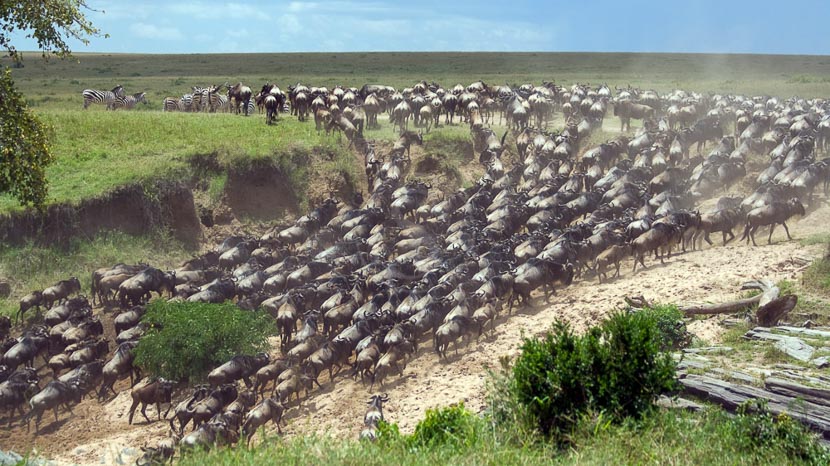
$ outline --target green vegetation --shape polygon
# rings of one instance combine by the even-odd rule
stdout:
[[[53,160],[46,135],[47,131],[41,122],[28,109],[23,97],[16,89],[9,69],[0,71],[0,193],[6,193],[18,203],[24,205],[32,205],[41,208],[45,205],[47,190],[47,181],[45,175],[45,169]]]
[[[151,303],[142,321],[150,325],[149,331],[140,341],[136,349],[136,364],[151,374],[173,380],[202,380],[210,370],[222,364],[237,354],[252,354],[268,349],[267,338],[277,333],[272,317],[263,312],[250,312],[241,310],[233,303],[218,304],[198,303],[174,303],[158,300]]]
[[[22,56],[11,41],[15,32],[26,31],[27,36],[35,38],[44,58],[51,54],[63,58],[71,55],[67,39],[75,39],[84,44],[88,43],[87,37],[99,35],[99,31],[86,19],[81,10],[87,8],[84,0],[76,0],[64,2],[38,3],[34,2],[0,2],[0,46],[8,52],[8,58],[0,70],[0,158],[0,193],[7,193],[12,196],[22,205],[31,205],[41,209],[46,205],[47,183],[44,170],[53,160],[47,136],[47,129],[29,109],[26,102],[13,81],[9,65],[17,67],[22,63]]]
[[[548,443],[521,437],[494,427],[485,418],[473,415],[469,417],[469,432],[464,441],[435,443],[427,447],[413,445],[407,435],[391,435],[374,443],[337,439],[325,436],[301,436],[284,439],[271,437],[256,448],[217,449],[184,457],[177,463],[185,466],[206,464],[232,466],[271,464],[277,459],[284,464],[375,465],[392,464],[426,466],[438,464],[469,465],[608,465],[671,464],[675,465],[728,464],[752,465],[773,464],[816,465],[827,464],[829,454],[816,441],[815,436],[787,417],[776,418],[768,414],[750,414],[745,412],[737,416],[731,416],[718,409],[708,409],[700,413],[660,410],[640,420],[627,420],[619,424],[607,422],[602,416],[584,417],[570,434],[571,446],[568,450],[556,450]]]
[[[89,289],[92,270],[120,262],[131,263],[146,262],[162,268],[172,268],[189,256],[191,251],[187,250],[184,245],[162,232],[141,236],[134,236],[119,232],[108,232],[91,239],[76,238],[66,246],[42,246],[31,243],[21,247],[0,247],[0,274],[12,283],[12,298],[0,299],[0,315],[13,315],[18,309],[18,299],[33,290],[42,289],[74,274],[80,279],[83,291]]]
[[[661,351],[677,350],[689,345],[691,337],[683,320],[684,316],[683,312],[675,305],[671,304],[656,304],[649,308],[644,309],[639,312],[644,314],[648,318],[652,319],[656,326],[660,338],[660,347]]]
[[[56,160],[45,172],[51,185],[49,203],[64,202],[76,203],[126,184],[164,179],[188,179],[193,171],[191,167],[200,157],[213,156],[218,161],[220,169],[236,166],[243,160],[268,158],[279,162],[296,151],[344,151],[335,139],[318,135],[311,126],[286,118],[274,127],[266,127],[259,118],[243,118],[225,114],[184,114],[180,113],[51,111],[42,113],[43,120],[54,129],[53,148]],[[16,209],[17,203],[9,197],[0,197],[0,212]],[[306,179],[297,179],[298,183],[306,183]]]
[[[821,258],[814,261],[803,273],[802,280],[805,288],[825,298],[830,298],[830,245],[826,254]]]
[[[279,158],[298,146],[308,148],[341,146],[336,137],[315,133],[313,121],[301,123],[284,114],[273,128],[264,126],[261,116],[245,118],[230,115],[164,114],[159,110],[163,98],[188,93],[191,86],[240,80],[255,88],[266,81],[277,82],[284,88],[297,81],[330,87],[337,84],[359,87],[366,83],[383,83],[402,88],[420,79],[434,80],[446,86],[478,79],[495,84],[533,82],[554,79],[563,85],[575,82],[607,83],[611,86],[633,85],[665,92],[677,87],[704,92],[734,92],[809,97],[827,95],[826,77],[830,77],[830,61],[822,57],[739,55],[524,53],[374,53],[320,54],[233,54],[197,55],[77,54],[77,61],[26,61],[26,67],[12,71],[18,86],[26,96],[30,107],[54,129],[54,163],[45,172],[50,184],[49,203],[78,201],[101,194],[123,184],[161,178],[187,178],[189,158],[206,154],[229,153],[235,161],[247,157],[273,156]],[[130,92],[147,91],[150,104],[132,112],[109,112],[95,106],[83,112],[80,92],[85,88],[108,89],[120,83]],[[426,139],[439,139],[443,134],[468,139],[467,125],[457,124],[433,129]],[[454,184],[463,184],[465,174],[457,160],[445,160],[440,168]],[[384,120],[380,129],[366,130],[367,139],[394,140],[395,132]],[[0,197],[0,213],[16,209],[18,204],[11,197]],[[593,135],[589,145],[610,138],[614,133],[601,131]],[[618,120],[609,117],[605,128],[617,130]],[[344,171],[360,173],[360,168],[350,161]],[[225,75],[229,69],[245,70],[243,75]],[[792,74],[780,70],[795,70]]]
[[[698,413],[651,408],[651,398],[632,394],[635,402],[627,410],[601,396],[589,403],[575,402],[576,396],[572,396],[570,407],[561,390],[552,390],[526,404],[516,396],[517,380],[524,376],[534,361],[556,352],[556,359],[570,367],[545,367],[545,377],[564,379],[575,371],[572,359],[583,358],[584,364],[595,364],[588,356],[601,354],[596,345],[614,349],[618,368],[609,367],[609,372],[587,370],[580,376],[588,378],[585,387],[612,387],[621,397],[626,388],[615,384],[614,376],[629,376],[628,370],[648,352],[660,360],[658,345],[660,334],[655,316],[671,317],[675,312],[669,305],[653,311],[616,315],[600,327],[591,330],[583,337],[576,337],[561,323],[543,341],[527,340],[513,370],[503,361],[503,372],[491,378],[488,410],[482,415],[473,414],[461,404],[428,410],[412,434],[402,434],[395,423],[380,423],[377,442],[335,439],[319,435],[267,439],[255,448],[217,449],[185,456],[178,464],[254,465],[271,463],[276,458],[287,464],[431,465],[436,464],[480,465],[617,464],[723,464],[727,457],[730,464],[827,464],[830,455],[802,425],[786,416],[772,417],[761,404],[742,407],[734,417],[714,407]],[[523,421],[548,397],[555,397],[570,414],[567,418],[560,412],[548,413],[563,421],[554,443]],[[606,339],[603,343],[595,338],[600,334]]]
[[[85,88],[109,89],[118,84],[124,85],[128,92],[147,91],[151,104],[158,109],[164,97],[178,96],[190,90],[190,86],[212,84],[239,80],[255,87],[268,81],[278,83],[282,89],[299,82],[331,87],[337,84],[358,87],[366,83],[381,83],[399,87],[410,86],[420,79],[433,80],[445,86],[481,80],[495,84],[552,81],[562,84],[577,82],[606,83],[612,87],[639,86],[665,92],[677,87],[700,92],[732,92],[789,96],[796,95],[806,98],[826,96],[830,73],[830,60],[822,56],[602,53],[313,53],[177,55],[77,53],[74,61],[26,61],[25,68],[13,70],[23,92],[32,97],[32,104],[53,108],[80,109],[80,92]],[[237,74],[228,74],[230,70],[244,70]]]
[[[563,434],[567,433],[581,415],[590,411],[603,412],[609,419],[618,421],[627,417],[639,417],[650,410],[658,395],[675,387],[675,363],[669,354],[661,352],[662,339],[654,314],[616,312],[599,326],[591,329],[583,336],[575,335],[567,324],[558,321],[543,340],[525,339],[522,351],[513,368],[509,392],[528,415],[526,421],[536,426],[542,434],[563,441]]]
[[[731,416],[716,408],[710,408],[700,413],[690,413],[674,411],[659,411],[638,421],[628,420],[619,425],[610,424],[601,416],[583,420],[571,436],[572,448],[556,460],[556,464],[604,465],[609,464],[669,464],[678,465],[733,464],[747,465],[780,464],[817,465],[829,463],[830,456],[825,448],[820,445],[815,436],[797,422],[786,416],[775,417],[764,411],[753,415],[745,407],[735,416]]]

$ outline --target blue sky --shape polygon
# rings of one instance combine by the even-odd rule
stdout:
[[[75,52],[126,52],[161,53],[369,51],[596,51],[619,52],[704,52],[802,54],[830,54],[830,2],[826,0],[721,0],[651,1],[629,0],[578,0],[563,2],[536,0],[505,0],[500,2],[452,1],[272,1],[254,0],[230,2],[193,0],[141,1],[86,0],[95,10],[86,14],[109,38],[93,38],[88,46],[72,44]],[[19,50],[34,50],[37,43],[18,34],[14,43]]]

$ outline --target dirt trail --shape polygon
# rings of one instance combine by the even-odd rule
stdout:
[[[631,274],[631,261],[624,263],[621,278],[597,285],[596,279],[580,280],[562,291],[547,306],[540,297],[535,299],[536,306],[499,319],[494,334],[463,347],[446,361],[439,361],[428,342],[424,342],[417,357],[406,367],[402,378],[390,377],[384,389],[375,387],[375,392],[388,392],[390,400],[385,409],[388,420],[398,423],[403,432],[411,432],[426,409],[463,400],[470,409],[478,411],[485,407],[485,386],[488,368],[497,369],[500,356],[516,356],[523,335],[530,336],[542,333],[557,319],[564,319],[580,330],[597,322],[612,309],[620,306],[625,296],[642,295],[649,300],[668,302],[722,301],[734,298],[741,282],[761,276],[775,280],[797,278],[799,265],[793,258],[813,259],[823,253],[823,246],[803,246],[797,239],[825,232],[830,216],[830,207],[824,206],[790,227],[796,240],[787,242],[783,234],[774,236],[775,244],[751,247],[735,242],[674,256],[663,265],[651,261],[645,270]],[[16,424],[0,441],[0,449],[24,452],[33,447],[37,454],[54,459],[55,464],[124,464],[134,461],[141,445],[151,445],[169,433],[167,421],[148,423],[137,412],[135,425],[126,424],[130,400],[128,381],[121,381],[116,387],[121,394],[103,405],[89,398],[74,409],[74,416],[61,415],[57,424],[50,415],[44,416],[42,434],[37,437]],[[298,408],[289,409],[286,436],[313,432],[341,437],[357,437],[369,394],[368,388],[339,375],[334,384],[326,383]],[[716,341],[721,328],[716,317],[695,321],[690,328],[702,338]],[[148,415],[155,420],[155,407],[148,407]]]

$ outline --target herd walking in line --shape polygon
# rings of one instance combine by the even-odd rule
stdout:
[[[696,93],[678,90],[662,95],[653,91],[581,84],[564,87],[548,82],[541,85],[493,86],[480,82],[445,89],[436,83],[423,81],[401,91],[383,85],[329,89],[296,84],[284,91],[268,82],[256,93],[242,83],[193,88],[193,93],[163,100],[164,111],[258,113],[262,110],[269,125],[286,113],[304,122],[312,114],[317,130],[340,131],[363,158],[368,189],[366,199],[326,199],[290,225],[277,225],[261,237],[230,236],[209,251],[167,272],[146,264],[117,264],[94,271],[89,302],[75,277],[22,298],[16,322],[0,319],[0,410],[9,425],[18,422],[40,429],[44,413],[68,410],[86,396],[96,396],[104,404],[114,396],[116,381],[130,377],[132,402],[127,422],[132,423],[137,409],[148,423],[147,405],[155,406],[155,419],[169,419],[172,437],[146,449],[142,463],[170,458],[177,449],[248,442],[269,420],[278,429],[321,384],[358,380],[370,390],[384,388],[430,345],[440,360],[449,362],[464,348],[534,302],[534,292],[556,313],[556,291],[579,281],[616,279],[625,260],[632,259],[632,272],[712,242],[710,235],[721,232],[723,246],[736,239],[756,244],[756,232],[769,227],[768,244],[778,224],[791,238],[787,222],[807,214],[828,191],[830,159],[821,158],[830,143],[830,104],[829,100]],[[155,295],[162,299],[216,303],[232,300],[245,310],[261,309],[271,314],[280,332],[280,345],[268,354],[238,355],[210,373],[206,384],[185,388],[175,381],[142,377],[131,351],[147,329],[141,320],[147,301]],[[411,147],[424,144],[423,131],[437,127],[443,124],[466,124],[483,176],[470,186],[438,197],[429,183],[411,177]],[[120,85],[111,91],[84,90],[84,109],[94,102],[113,110],[146,101],[143,94],[128,95]],[[384,112],[400,136],[387,152],[363,136],[364,128],[376,128]],[[622,124],[620,135],[593,147],[586,142],[602,125],[610,106]],[[389,395],[371,395],[361,438],[372,439]],[[98,306],[120,310],[113,322],[117,338],[107,342]],[[749,179],[749,165],[763,159],[765,168]],[[550,129],[558,114],[565,118],[564,128]],[[632,134],[630,119],[643,121]],[[42,307],[41,319],[27,318]],[[751,190],[736,196],[734,186]],[[187,396],[174,401],[177,388]]]

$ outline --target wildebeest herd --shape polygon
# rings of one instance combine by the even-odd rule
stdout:
[[[293,400],[309,395],[323,373],[335,384],[345,367],[372,390],[402,372],[427,339],[440,359],[495,326],[501,313],[532,305],[532,292],[542,289],[546,302],[575,280],[608,280],[620,274],[620,262],[633,257],[633,272],[651,256],[664,262],[675,249],[695,249],[719,231],[726,245],[743,229],[741,240],[754,243],[759,228],[783,226],[789,238],[788,221],[816,203],[818,187],[827,195],[830,160],[819,158],[830,137],[830,100],[701,94],[677,90],[664,95],[631,87],[614,91],[608,87],[540,85],[492,86],[479,82],[446,90],[426,81],[400,91],[388,86],[366,85],[359,89],[289,86],[287,95],[269,82],[257,95],[241,83],[228,88],[233,107],[248,113],[250,102],[263,105],[269,122],[286,107],[302,121],[312,112],[319,128],[341,129],[364,159],[369,192],[366,199],[327,199],[289,225],[277,225],[260,238],[233,236],[173,271],[163,271],[145,264],[121,264],[96,270],[92,277],[91,302],[81,295],[78,279],[67,280],[21,299],[19,321],[33,308],[47,307],[42,320],[23,329],[17,338],[8,337],[11,321],[0,321],[3,340],[0,363],[0,406],[11,425],[18,411],[26,424],[35,417],[37,428],[44,411],[69,407],[97,388],[99,400],[107,400],[117,379],[130,377],[133,383],[129,423],[139,405],[144,418],[147,404],[170,405],[175,382],[152,378],[141,381],[131,352],[146,329],[140,321],[151,294],[190,302],[236,302],[243,310],[263,309],[272,315],[281,335],[273,354],[239,355],[216,369],[171,410],[170,427],[181,446],[233,444],[270,420],[278,426]],[[410,117],[422,129],[440,123],[451,124],[457,116],[469,126],[474,149],[485,174],[472,185],[442,197],[430,196],[431,185],[409,178],[411,146],[423,144],[423,134],[408,129]],[[632,118],[644,120],[641,128],[590,148],[585,142],[601,124],[609,105],[628,129]],[[378,153],[378,145],[363,138],[362,128],[378,126],[377,115],[385,111],[401,135],[387,153]],[[194,90],[187,108],[179,99],[167,110],[210,110],[223,102],[212,85],[205,94]],[[112,351],[92,306],[97,303],[122,309],[114,320],[117,337]],[[387,396],[371,398],[362,437],[371,438]],[[146,454],[170,457],[176,442],[167,439]],[[760,160],[767,165],[754,179],[747,179],[747,165]],[[547,129],[558,111],[566,116],[565,128],[552,132]],[[748,196],[726,196],[735,183],[754,189]],[[510,128],[501,137],[491,128],[497,115]],[[33,369],[38,355],[49,365],[51,377]]]

